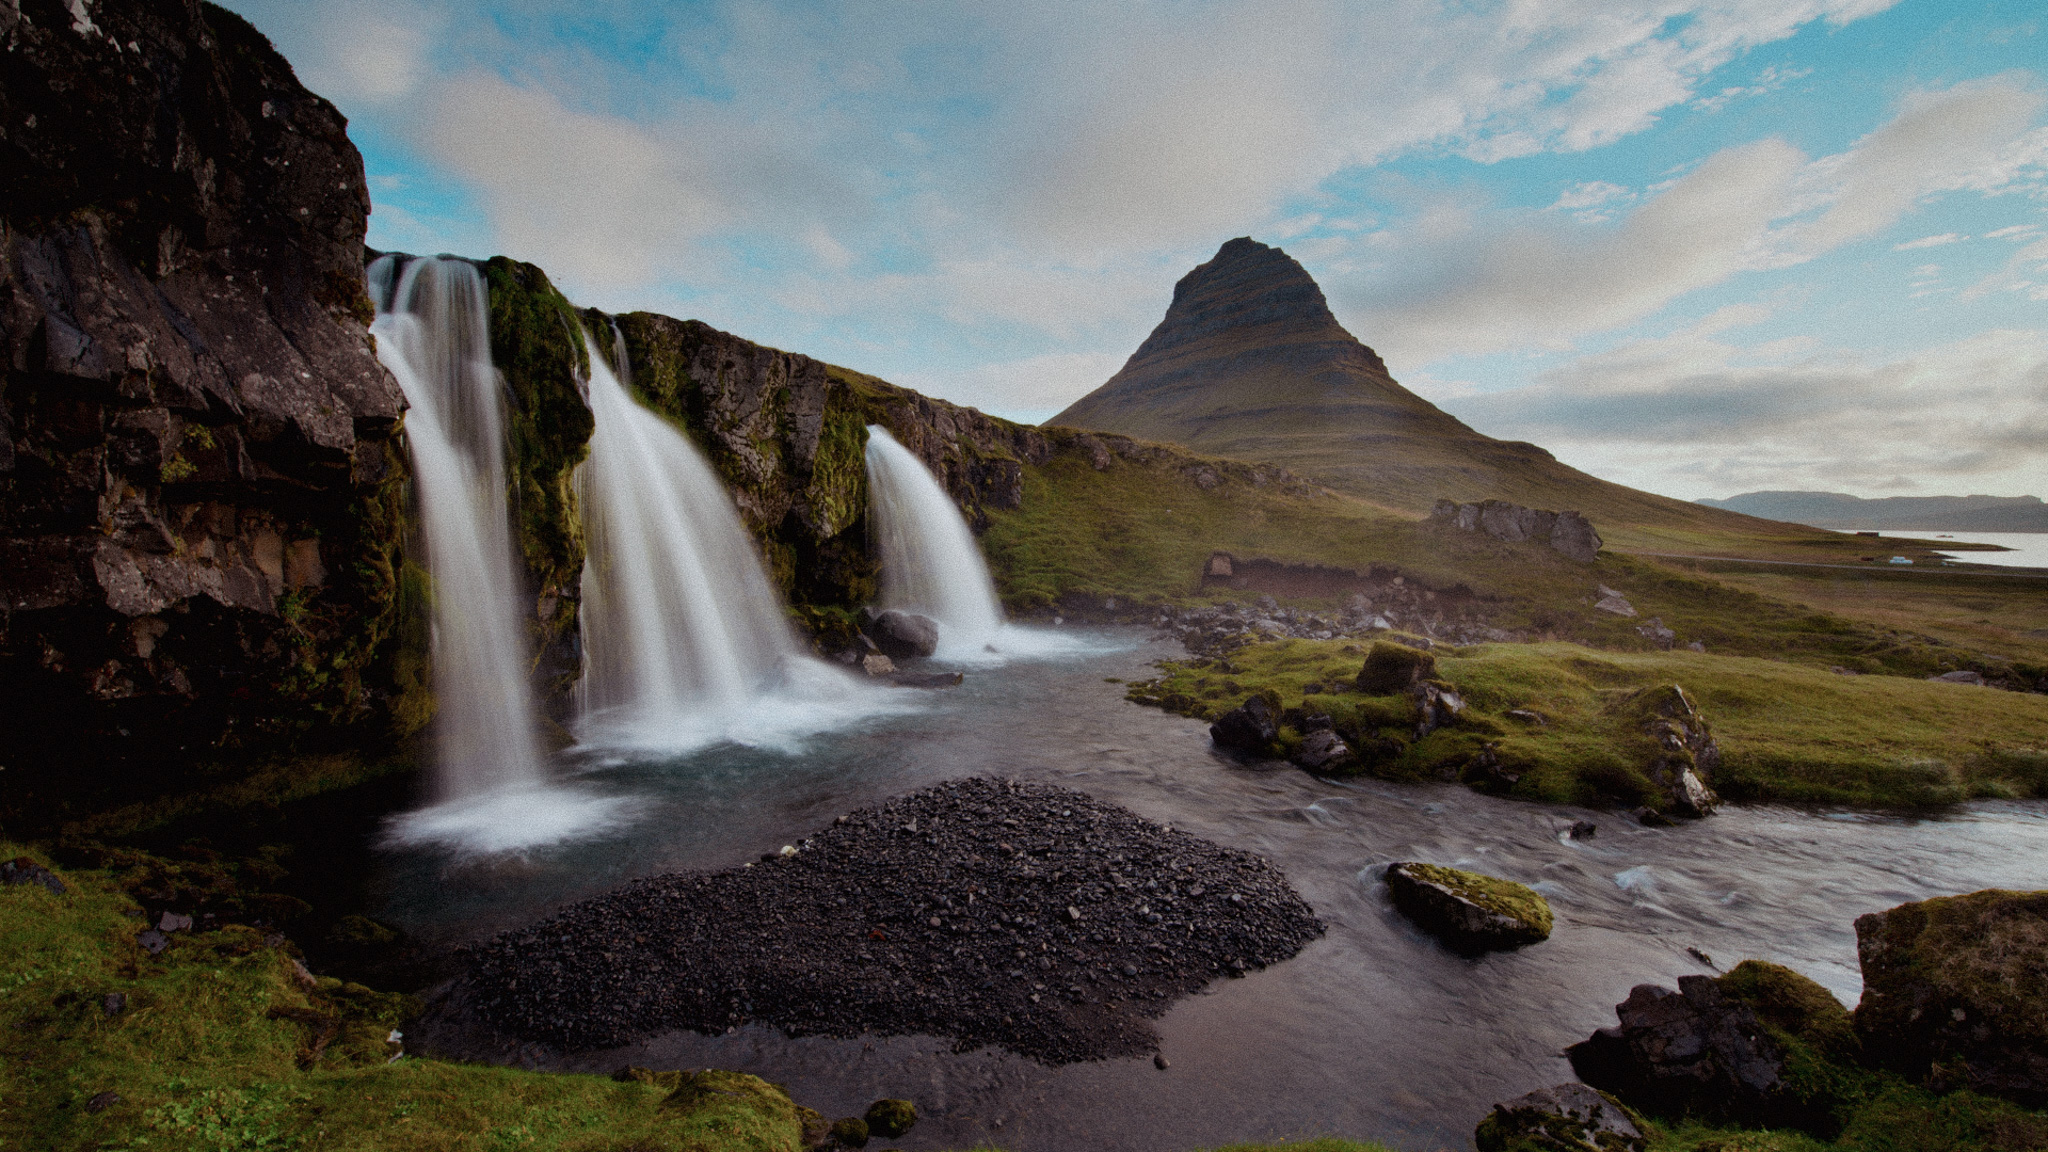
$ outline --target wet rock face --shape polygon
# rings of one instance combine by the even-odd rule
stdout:
[[[1480,1152],[1644,1152],[1648,1143],[1643,1129],[1622,1103],[1585,1084],[1572,1082],[1536,1091],[1515,1099],[1495,1104],[1491,1113],[1476,1127],[1475,1142]]]
[[[1556,512],[1529,508],[1498,500],[1462,504],[1449,500],[1437,500],[1431,511],[1429,520],[1469,532],[1481,532],[1508,543],[1530,540],[1545,542],[1565,556],[1583,562],[1593,562],[1603,543],[1590,522],[1577,511]]]
[[[1897,1070],[1941,1088],[1966,1088],[2006,1097],[2035,1109],[2048,1104],[2048,892],[1989,891],[1923,901],[1859,917],[1855,924],[1865,989],[1855,1013],[1855,1027],[1868,1053]]]
[[[1394,906],[1419,927],[1440,939],[1448,948],[1470,955],[1522,947],[1548,939],[1552,926],[1552,914],[1545,898],[1526,886],[1472,872],[1416,862],[1398,862],[1389,866],[1385,878]]]
[[[237,15],[195,2],[72,4],[8,0],[0,43],[0,369],[0,713],[37,716],[58,744],[15,753],[26,767],[52,756],[143,767],[208,746],[254,744],[311,725],[362,720],[379,712],[378,689],[362,672],[392,627],[400,460],[391,443],[403,397],[372,355],[361,283],[361,245],[369,205],[361,161],[332,105],[300,87],[287,63]]]
[[[863,612],[863,632],[883,654],[894,659],[907,659],[932,656],[939,639],[939,628],[936,622],[922,615],[891,609],[877,612],[871,610]]]
[[[787,854],[718,873],[648,878],[470,950],[470,972],[452,1003],[466,1003],[487,1023],[515,1036],[575,1048],[606,1047],[674,1028],[718,1032],[753,1019],[795,1035],[930,1034],[952,1037],[965,1047],[996,1044],[1052,1064],[1143,1054],[1158,1046],[1149,1020],[1211,980],[1285,960],[1322,933],[1322,925],[1277,869],[1260,857],[1170,830],[1080,793],[1034,784],[974,778],[948,783],[843,817]]]
[[[1219,748],[1254,756],[1269,755],[1279,734],[1279,710],[1265,696],[1252,696],[1239,708],[1224,713],[1211,727],[1212,740]]]

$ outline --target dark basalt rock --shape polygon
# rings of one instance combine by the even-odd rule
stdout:
[[[864,1118],[871,1135],[885,1139],[895,1139],[906,1133],[916,1124],[918,1117],[914,1104],[907,1100],[885,1098],[875,1101],[866,1112]]]
[[[863,633],[871,639],[878,650],[893,659],[927,658],[935,652],[939,637],[939,625],[929,617],[894,609],[875,611],[867,609],[862,611]]]
[[[2002,1096],[2036,1109],[2048,1105],[2048,892],[1986,891],[1907,904],[1857,918],[1855,925],[1865,988],[1853,1019],[1866,1051],[1885,1065],[1940,1088],[1966,1088]]]
[[[1406,644],[1384,640],[1375,642],[1369,651],[1356,679],[1357,690],[1371,696],[1406,692],[1415,686],[1433,680],[1436,675],[1435,657],[1428,651]]]
[[[1711,784],[1722,757],[1707,721],[1684,688],[1674,684],[1647,690],[1632,701],[1644,733],[1655,745],[1645,773],[1664,791],[1673,810],[1699,818],[1710,814],[1720,801]]]
[[[1273,702],[1263,696],[1252,696],[1239,708],[1224,713],[1211,727],[1210,732],[1214,743],[1219,747],[1246,754],[1261,756],[1270,754],[1273,744],[1278,737],[1279,713]]]
[[[1812,985],[1788,970],[1751,962],[1720,978],[1695,975],[1680,977],[1678,990],[1639,984],[1617,1008],[1618,1026],[1601,1029],[1566,1052],[1580,1079],[1649,1114],[1674,1117],[1688,1116],[1755,1127],[1793,1127],[1828,1137],[1839,1130],[1839,1103],[1826,1083],[1816,1083],[1797,1073],[1789,1055],[1796,1044],[1810,1042],[1815,1031],[1782,990],[1786,984]],[[1774,1026],[1759,1014],[1759,1006],[1781,1019]],[[1759,978],[1758,973],[1791,976],[1791,980]],[[1822,988],[1818,998],[1833,1002]]]
[[[19,857],[0,864],[0,883],[5,885],[34,884],[60,895],[66,892],[66,886],[54,873],[27,857]]]
[[[1552,927],[1551,910],[1541,895],[1523,885],[1472,872],[1417,862],[1398,862],[1389,866],[1384,876],[1395,907],[1416,924],[1455,951],[1471,955],[1526,946],[1547,939]]]
[[[575,1049],[618,1045],[672,1028],[717,1032],[753,1019],[796,1035],[925,1034],[952,1037],[964,1048],[994,1043],[1051,1064],[1150,1053],[1158,1043],[1149,1021],[1213,979],[1285,960],[1322,932],[1321,924],[1276,868],[1261,858],[1167,829],[1080,793],[1041,785],[969,778],[841,817],[786,856],[718,873],[650,877],[468,950],[468,975],[442,1000],[450,1013],[472,1013],[500,1033]],[[416,1040],[448,1050],[433,1037],[460,1031],[460,1021],[427,1019],[407,1031]]]
[[[392,444],[403,396],[371,351],[360,261],[369,202],[361,162],[337,110],[299,85],[287,63],[241,17],[197,0],[102,0],[89,6],[9,0],[0,39],[0,511],[0,714],[39,717],[14,733],[6,821],[59,816],[47,795],[97,789],[104,804],[152,790],[160,773],[199,750],[257,749],[301,730],[387,718],[375,662],[394,629],[401,461]],[[99,767],[88,781],[75,778],[80,761]]]
[[[1532,1092],[1516,1099],[1495,1104],[1490,1114],[1478,1124],[1474,1139],[1480,1152],[1645,1152],[1648,1141],[1643,1127],[1628,1108],[1610,1096],[1583,1083],[1571,1082]]]

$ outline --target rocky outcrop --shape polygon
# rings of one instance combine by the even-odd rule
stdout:
[[[1247,698],[1243,705],[1220,716],[1210,729],[1212,740],[1218,747],[1252,756],[1269,756],[1279,733],[1279,708],[1263,694]]]
[[[1397,910],[1452,949],[1470,955],[1522,947],[1548,939],[1552,926],[1552,913],[1544,897],[1524,885],[1473,872],[1418,862],[1397,862],[1388,867],[1385,877],[1390,896]]]
[[[1987,891],[1922,901],[1859,917],[1855,923],[1864,987],[1854,1024],[1866,1050],[1885,1065],[1940,1088],[1968,1088],[2013,1099],[2031,1108],[2048,1106],[2048,892]]]
[[[1478,1124],[1474,1138],[1480,1152],[1644,1152],[1649,1143],[1643,1126],[1624,1104],[1586,1084],[1571,1082],[1532,1092],[1516,1099],[1495,1104],[1489,1115]]]
[[[1756,1127],[1792,1127],[1830,1138],[1838,1129],[1852,1089],[1834,1069],[1854,1056],[1847,1014],[1824,988],[1782,966],[1747,961],[1723,977],[1681,976],[1678,990],[1647,984],[1636,986],[1616,1010],[1620,1022],[1567,1049],[1574,1070],[1582,1080],[1649,1114],[1676,1118],[1686,1116]]]
[[[1541,541],[1573,560],[1588,562],[1595,560],[1603,543],[1590,522],[1577,511],[1556,512],[1529,508],[1503,501],[1490,499],[1476,503],[1459,503],[1449,500],[1437,500],[1431,511],[1429,521],[1469,532],[1480,532],[1506,542]]]
[[[7,820],[43,790],[35,765],[93,763],[102,792],[115,797],[177,760],[256,751],[307,732],[389,717],[386,660],[397,619],[402,460],[393,443],[403,397],[371,352],[360,258],[369,203],[361,160],[333,106],[299,86],[288,64],[240,17],[194,0],[75,2],[7,0],[0,12],[0,353],[0,714],[38,719],[14,729]]]
[[[881,653],[893,659],[907,659],[931,656],[936,649],[939,638],[939,626],[927,616],[891,609],[878,612],[866,609],[862,614],[863,632]]]
[[[1720,801],[1711,784],[1721,762],[1720,749],[1703,714],[1682,687],[1674,684],[1648,689],[1627,701],[1639,719],[1640,729],[1654,745],[1644,772],[1665,795],[1671,807],[1684,814],[1697,817],[1709,816]]]
[[[1392,641],[1376,641],[1369,650],[1354,684],[1358,691],[1370,695],[1403,693],[1436,677],[1435,657],[1428,651]]]

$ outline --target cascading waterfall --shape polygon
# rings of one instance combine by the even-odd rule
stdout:
[[[405,425],[429,573],[433,576],[432,655],[438,710],[433,724],[440,800],[457,800],[499,790],[536,787],[544,780],[527,671],[530,659],[518,604],[516,564],[507,508],[503,401],[489,351],[487,296],[482,278],[471,264],[456,259],[421,258],[398,269],[394,257],[384,255],[369,268],[371,290],[380,307],[372,329],[380,359],[398,380],[410,405]]]
[[[941,657],[970,658],[987,650],[1005,630],[1003,615],[990,574],[977,543],[957,506],[922,461],[880,426],[870,425],[865,459],[870,482],[871,520],[880,554],[883,605],[928,616],[939,625]]]
[[[410,405],[404,422],[428,570],[433,579],[431,653],[437,711],[432,724],[437,805],[399,818],[392,832],[400,840],[439,840],[491,851],[554,838],[606,822],[615,802],[547,787],[529,678],[530,651],[522,624],[517,563],[507,505],[503,396],[489,349],[487,293],[482,278],[469,262],[451,258],[420,258],[404,263],[383,255],[367,271],[368,289],[379,311],[371,327],[380,360],[394,375]]]
[[[697,449],[668,421],[635,401],[620,378],[628,363],[620,340],[614,370],[591,346],[589,396],[595,424],[588,457],[574,478],[588,546],[581,601],[585,667],[579,688],[578,738],[596,747],[678,751],[721,741],[777,744],[804,731],[831,726],[875,705],[847,677],[804,654],[727,490]]]

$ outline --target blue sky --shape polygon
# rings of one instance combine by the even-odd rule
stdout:
[[[1422,0],[990,5],[914,0],[836,5],[615,0],[233,0],[347,116],[371,177],[373,246],[532,259],[581,304],[682,315],[1017,419],[1041,420],[1108,378],[1160,318],[1177,278],[1237,234],[1284,246],[1319,279],[1343,323],[1382,354],[1401,382],[1492,435],[1538,442],[1593,474],[1687,499],[1778,487],[1884,494],[2048,494],[2048,28],[2037,1],[1670,0],[1644,3]]]

